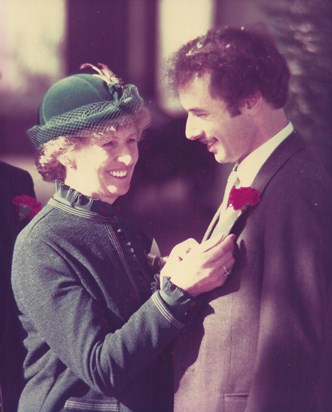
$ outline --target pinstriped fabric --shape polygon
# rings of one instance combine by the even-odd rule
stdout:
[[[69,411],[71,410],[74,411],[90,411],[88,412],[95,411],[119,412],[119,407],[118,402],[94,402],[90,401],[84,402],[76,400],[67,400],[65,403],[65,409]]]
[[[182,329],[184,326],[184,324],[175,319],[171,313],[167,310],[158,292],[155,292],[152,296],[152,300],[162,315],[173,325],[179,329]]]
[[[60,209],[71,214],[84,218],[97,222],[102,223],[110,223],[112,220],[112,218],[107,216],[103,216],[97,213],[89,211],[90,210],[78,209],[73,207],[62,203],[53,198],[51,198],[48,202],[48,204],[52,206]]]

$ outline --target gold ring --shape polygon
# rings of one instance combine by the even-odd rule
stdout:
[[[227,278],[230,274],[232,272],[228,270],[227,269],[224,265],[223,267],[224,272],[223,276]]]

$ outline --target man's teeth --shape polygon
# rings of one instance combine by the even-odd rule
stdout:
[[[128,171],[124,170],[126,171],[109,171],[109,174],[114,177],[126,177],[128,173]]]

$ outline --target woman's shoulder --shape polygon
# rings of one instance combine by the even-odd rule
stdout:
[[[47,203],[41,210],[27,225],[18,235],[17,242],[29,240],[29,243],[33,243],[37,240],[39,242],[43,242],[48,241],[54,237],[60,236],[65,238],[74,228],[73,222],[69,222],[67,217],[62,213],[56,209],[51,207]]]

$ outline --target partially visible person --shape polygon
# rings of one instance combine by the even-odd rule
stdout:
[[[2,411],[7,412],[17,412],[19,395],[23,387],[23,362],[24,352],[20,330],[20,324],[18,320],[18,311],[13,296],[10,278],[12,256],[15,240],[18,234],[29,221],[32,217],[31,213],[33,208],[37,207],[36,211],[40,209],[40,204],[36,201],[35,196],[33,181],[30,175],[27,171],[13,166],[0,160],[0,279],[0,369],[1,397]]]
[[[187,112],[186,137],[190,140],[203,142],[219,164],[234,163],[223,201],[206,233],[205,238],[230,232],[236,234],[239,251],[229,282],[223,288],[209,292],[200,310],[175,345],[175,411],[240,412],[332,412],[332,253],[332,180],[288,119],[284,109],[288,96],[289,69],[284,57],[278,50],[273,39],[266,31],[258,27],[239,28],[226,27],[213,30],[183,45],[175,54],[171,62],[171,75],[182,105]]]
[[[13,288],[26,336],[24,342],[27,352],[24,368],[26,382],[19,404],[19,412],[57,412],[65,410],[159,412],[172,410],[171,376],[166,352],[187,323],[197,296],[223,284],[234,263],[233,252],[234,236],[210,240],[201,244],[190,239],[175,247],[164,267],[160,287],[156,283],[152,294],[151,286],[155,273],[149,258],[152,242],[121,217],[121,212],[116,201],[129,190],[134,169],[138,159],[138,143],[151,118],[136,87],[122,82],[104,65],[97,67],[85,65],[96,70],[98,74],[81,73],[69,76],[57,82],[46,92],[40,107],[40,124],[27,131],[37,150],[37,169],[46,181],[56,181],[56,192],[44,208],[19,235],[15,246],[12,275]]]

